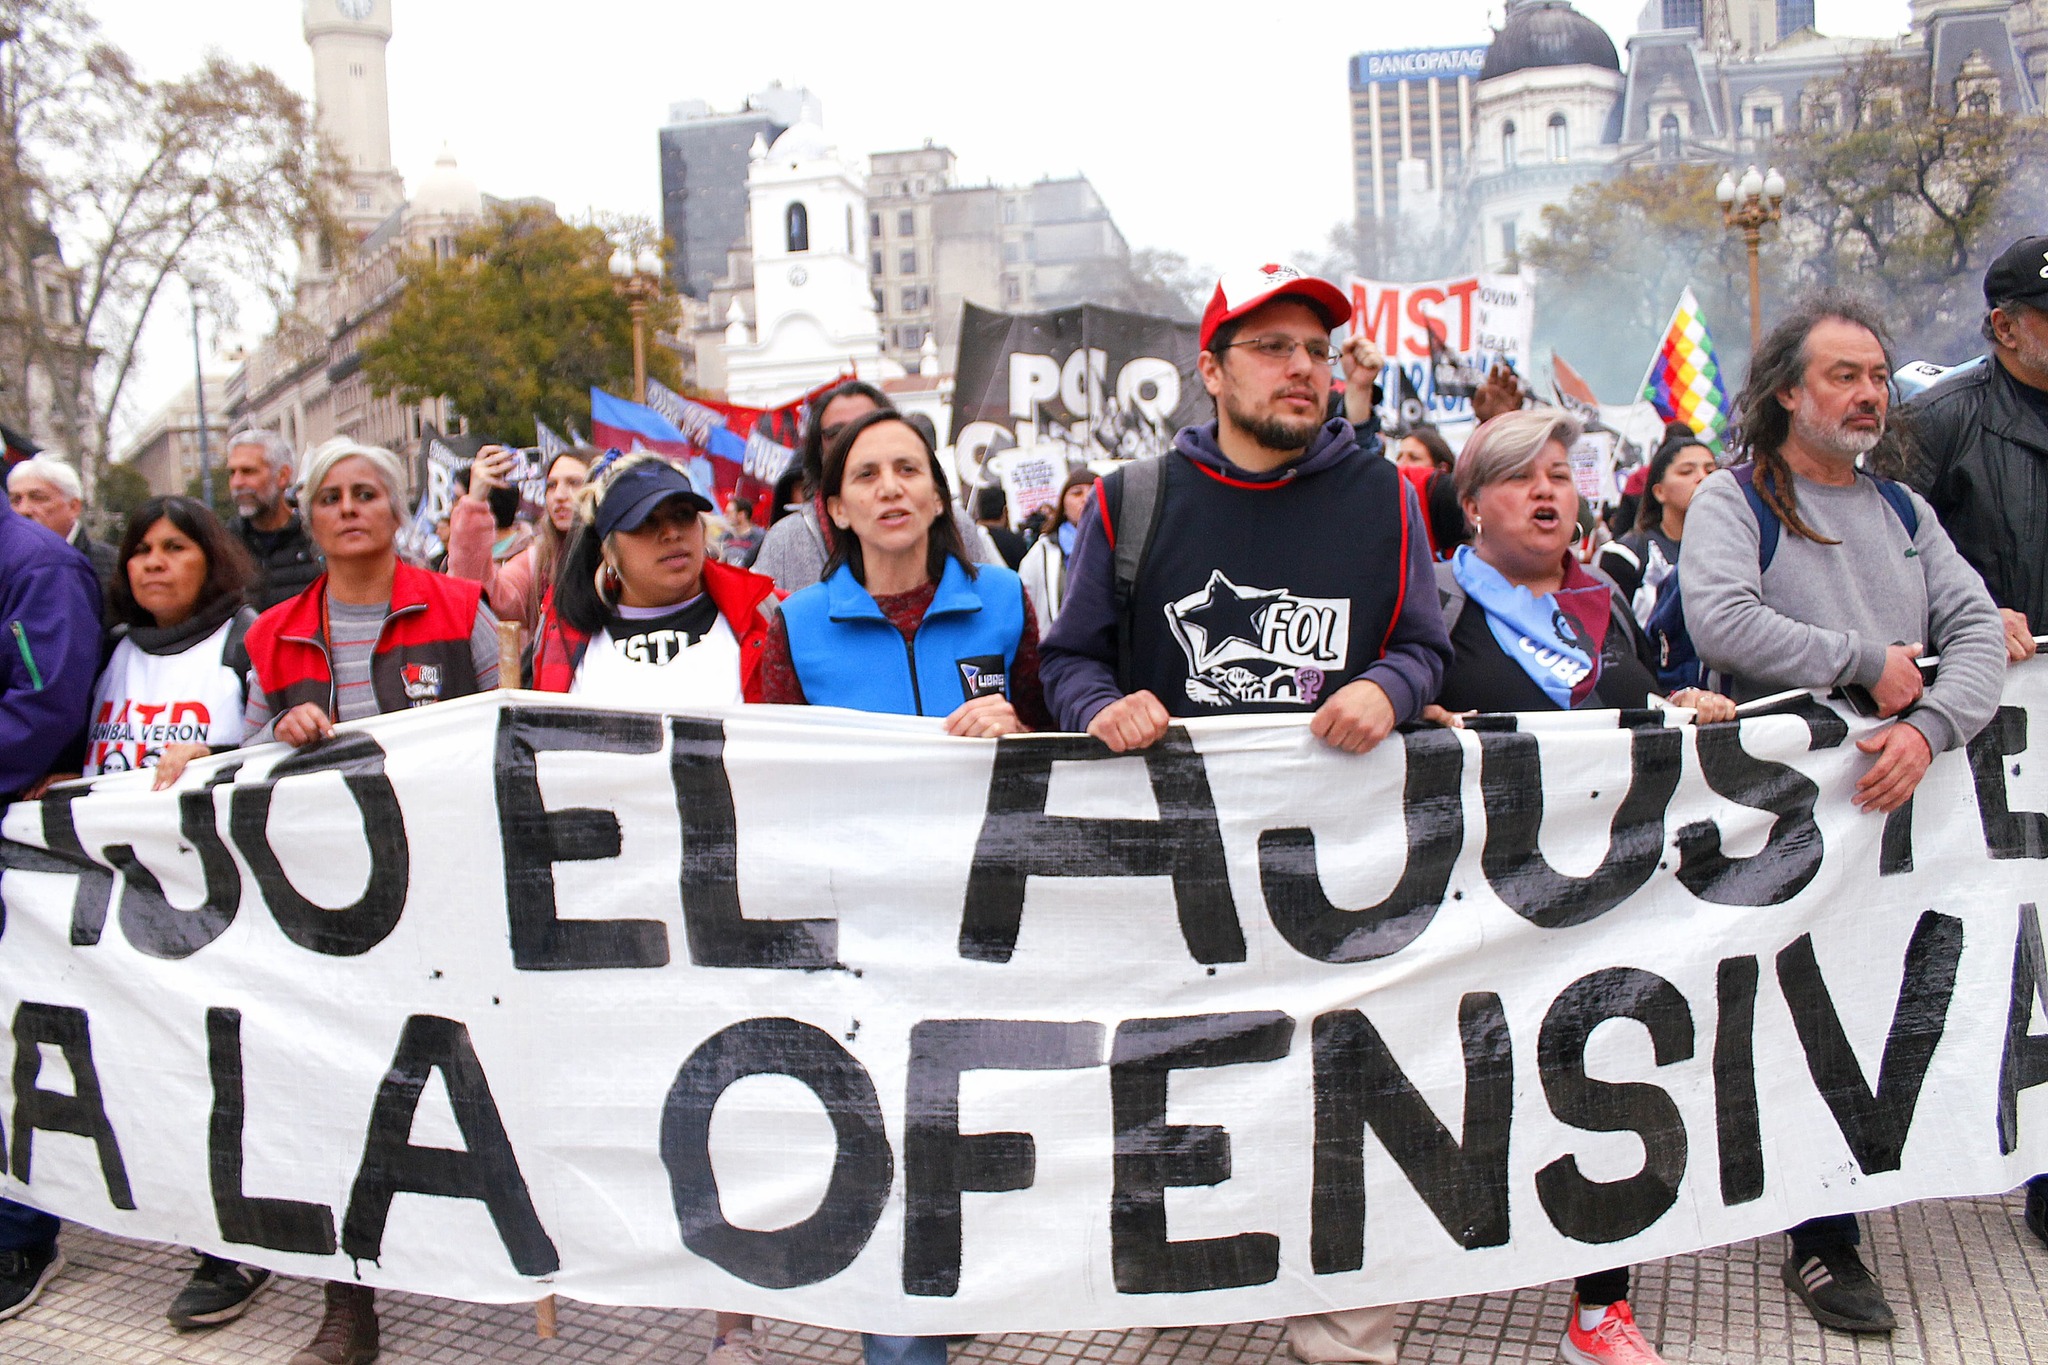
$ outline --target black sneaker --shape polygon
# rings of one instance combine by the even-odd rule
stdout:
[[[2028,1184],[2024,1217],[2025,1225],[2044,1245],[2048,1245],[2048,1181],[2036,1180]]]
[[[1796,1253],[1784,1263],[1782,1275],[1786,1284],[1822,1326],[1853,1333],[1889,1333],[1897,1327],[1896,1315],[1853,1246],[1842,1246],[1802,1259]]]
[[[53,1243],[41,1248],[0,1250],[0,1320],[12,1318],[34,1304],[47,1284],[64,1265],[63,1257]]]
[[[255,1296],[272,1278],[271,1271],[203,1254],[198,1265],[167,1311],[167,1319],[173,1327],[181,1329],[207,1328],[224,1324],[242,1316]]]

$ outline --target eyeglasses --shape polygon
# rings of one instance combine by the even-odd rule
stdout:
[[[1328,341],[1323,339],[1300,340],[1282,335],[1268,335],[1226,344],[1226,349],[1242,347],[1250,348],[1263,358],[1276,363],[1285,363],[1290,361],[1297,347],[1305,351],[1311,363],[1318,366],[1329,366],[1336,352]]]

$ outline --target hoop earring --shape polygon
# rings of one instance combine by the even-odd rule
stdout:
[[[615,607],[623,588],[622,580],[614,567],[607,561],[601,562],[595,576],[595,588],[600,601],[608,608]]]

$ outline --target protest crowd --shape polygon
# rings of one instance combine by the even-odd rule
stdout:
[[[1182,717],[1306,713],[1321,744],[1364,755],[1406,726],[1463,727],[1474,713],[1675,709],[1701,727],[1736,720],[1738,705],[1795,689],[1841,690],[1861,713],[1892,722],[1866,736],[1855,802],[1874,821],[1907,804],[1936,755],[1963,747],[1994,718],[2006,667],[2034,656],[2048,588],[2048,236],[2017,241],[1984,276],[1986,357],[1896,407],[1885,318],[1862,301],[1826,296],[1791,305],[1755,354],[1726,448],[1678,420],[1604,518],[1581,498],[1570,455],[1582,417],[1536,401],[1511,369],[1495,369],[1471,400],[1478,423],[1457,452],[1428,424],[1384,431],[1375,389],[1387,361],[1365,336],[1334,342],[1353,305],[1337,286],[1275,265],[1223,275],[1201,321],[1197,366],[1216,416],[1177,432],[1169,455],[1070,472],[1049,503],[1014,521],[999,488],[957,489],[930,431],[861,380],[837,382],[808,401],[791,478],[766,524],[662,455],[570,444],[534,467],[539,515],[521,519],[512,448],[484,440],[460,473],[434,566],[409,551],[415,470],[396,454],[339,438],[301,453],[262,429],[233,434],[225,466],[237,516],[227,525],[193,497],[151,497],[110,547],[86,536],[77,474],[48,455],[12,467],[0,531],[0,802],[33,799],[67,779],[150,767],[166,792],[196,758],[239,746],[327,744],[342,723],[513,685],[625,707],[815,706],[938,719],[947,735],[987,739],[1037,730],[1089,735],[1117,754],[1148,750]],[[1887,1333],[1898,1316],[1859,1248],[1858,1218],[1838,1213],[1785,1229],[1784,1291],[1835,1332]],[[1578,1277],[1559,1353],[1579,1365],[1650,1365],[1661,1358],[1633,1321],[1628,1265]],[[58,1218],[11,1200],[0,1205],[0,1320],[27,1311],[61,1268]],[[1303,1362],[1394,1362],[1394,1305],[1291,1318],[1286,1342]],[[365,1365],[379,1354],[376,1292],[336,1281],[295,1365]],[[178,1330],[211,1328],[244,1313],[273,1273],[204,1253],[165,1315]],[[1344,603],[1337,662],[1314,667],[1259,646],[1246,612],[1275,604]],[[769,1332],[750,1315],[719,1313],[709,1365],[768,1365]],[[867,1335],[868,1365],[944,1365],[948,1338]],[[2048,1175],[2025,1191],[2025,1226],[2048,1247]]]

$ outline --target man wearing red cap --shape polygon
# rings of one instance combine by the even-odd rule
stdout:
[[[1216,404],[1216,421],[1180,431],[1168,456],[1125,466],[1101,481],[1081,524],[1062,613],[1043,644],[1042,669],[1049,699],[1064,729],[1086,730],[1120,753],[1157,743],[1174,717],[1313,711],[1312,733],[1336,748],[1365,753],[1433,700],[1450,657],[1420,509],[1388,460],[1359,446],[1351,423],[1328,417],[1333,358],[1330,332],[1349,319],[1349,301],[1336,286],[1281,265],[1268,265],[1223,276],[1200,324],[1199,374]]]
[[[1061,728],[1092,733],[1117,753],[1146,748],[1164,737],[1173,717],[1313,711],[1312,733],[1335,748],[1363,754],[1433,701],[1451,656],[1432,569],[1429,539],[1416,497],[1380,452],[1361,448],[1351,422],[1328,417],[1333,358],[1330,333],[1349,318],[1349,301],[1335,286],[1276,264],[1223,276],[1201,322],[1199,372],[1216,406],[1216,421],[1180,431],[1169,455],[1119,468],[1097,484],[1071,557],[1066,602],[1041,648],[1041,675]],[[1395,1305],[1294,1317],[1285,1325],[1290,1348],[1302,1361],[1395,1365]]]

